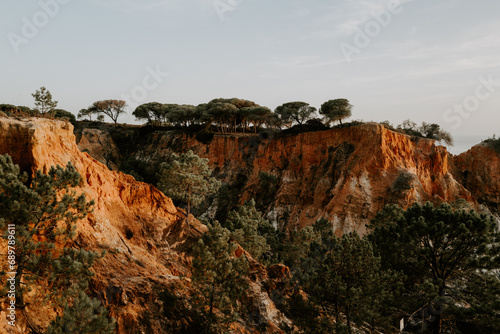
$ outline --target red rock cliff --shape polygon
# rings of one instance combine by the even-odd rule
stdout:
[[[475,146],[466,152],[454,157],[453,161],[454,165],[454,174],[458,180],[460,180],[465,187],[470,190],[474,197],[482,204],[486,205],[493,213],[500,214],[500,154],[496,152],[486,144],[484,143]]]
[[[450,172],[450,156],[445,147],[435,145],[434,140],[422,139],[413,139],[406,135],[391,131],[378,124],[367,124],[359,126],[263,139],[257,136],[217,135],[207,144],[200,143],[193,137],[171,133],[154,133],[151,140],[154,144],[140,148],[137,156],[148,157],[165,155],[174,148],[178,151],[194,150],[196,154],[208,158],[220,177],[228,181],[234,181],[238,175],[244,175],[247,179],[242,191],[241,202],[260,195],[256,191],[259,187],[261,171],[277,178],[277,187],[266,213],[276,225],[283,225],[285,221],[292,225],[304,227],[323,217],[333,222],[338,234],[355,230],[364,234],[366,224],[385,204],[396,203],[405,207],[417,202],[452,203],[461,197],[475,206],[475,201],[470,192],[459,183]]]
[[[92,283],[93,289],[117,319],[119,333],[145,332],[144,323],[139,320],[145,313],[152,315],[153,323],[161,317],[154,318],[159,309],[154,293],[170,287],[172,283],[190,275],[190,262],[189,251],[193,238],[186,239],[187,232],[177,222],[182,213],[173,205],[172,200],[150,185],[136,181],[133,177],[112,171],[77,148],[72,125],[66,122],[35,118],[20,120],[0,117],[0,154],[8,153],[24,171],[46,170],[56,164],[64,166],[70,161],[84,178],[81,189],[89,199],[95,199],[94,212],[86,219],[78,222],[75,246],[97,251],[108,250],[108,254],[94,267],[96,275]],[[270,331],[277,328],[274,323],[284,319],[277,310],[267,294],[260,287],[260,282],[266,279],[265,269],[260,268],[261,273],[252,283],[252,292],[249,297],[261,316],[268,321]],[[34,327],[41,329],[48,325],[49,315],[55,316],[54,312],[33,300],[26,310]],[[0,333],[6,333],[5,318],[5,314],[0,312]],[[29,333],[25,323],[20,319],[17,333]],[[196,230],[204,232],[205,226],[192,221]],[[149,333],[163,333],[159,329]]]

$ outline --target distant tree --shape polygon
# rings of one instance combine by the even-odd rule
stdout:
[[[328,123],[339,121],[342,125],[342,120],[351,117],[352,113],[352,106],[347,99],[336,99],[334,100],[330,100],[322,104],[319,113],[324,115]]]
[[[92,114],[95,113],[95,109],[88,108],[90,109],[82,109],[78,112],[77,117],[79,119],[83,119],[87,117],[89,121],[92,121]]]
[[[496,137],[494,134],[493,136],[487,139],[482,141],[482,142],[492,149],[497,153],[500,154],[500,137],[496,138]]]
[[[247,288],[248,284],[245,278],[248,272],[248,262],[245,256],[236,257],[235,252],[238,248],[237,244],[231,240],[231,232],[215,221],[213,224],[208,224],[208,231],[202,237],[194,248],[193,271],[192,279],[195,293],[193,297],[193,307],[197,309],[201,316],[201,320],[205,329],[204,333],[227,333],[228,325],[238,319],[240,306],[239,299]]]
[[[433,139],[439,141],[444,142],[449,145],[453,145],[453,139],[451,135],[447,132],[441,129],[439,125],[434,123],[429,123],[423,122],[420,127],[414,122],[408,119],[408,120],[403,121],[402,125],[398,125],[397,129],[409,135],[414,136],[425,138]]]
[[[235,105],[229,102],[209,102],[209,108],[207,112],[219,127],[221,133],[225,133],[230,131],[235,125],[237,119],[237,115],[238,109]]]
[[[117,126],[117,121],[120,115],[126,113],[125,109],[126,107],[126,102],[122,100],[105,100],[99,101],[94,102],[92,106],[87,109],[93,113],[97,113],[97,114],[101,113],[109,117],[113,120],[115,127]]]
[[[277,130],[281,130],[281,128],[283,125],[283,123],[280,117],[275,113],[270,113],[264,116],[264,124],[270,129]]]
[[[80,176],[74,167],[69,163],[65,169],[59,166],[50,168],[47,175],[38,170],[29,184],[27,173],[21,173],[19,167],[13,164],[12,159],[7,155],[0,155],[0,230],[5,231],[1,237],[8,240],[9,245],[15,245],[15,270],[16,301],[20,307],[24,307],[24,292],[32,286],[42,281],[47,284],[50,292],[46,297],[64,298],[86,288],[89,278],[94,274],[89,270],[95,260],[100,257],[97,253],[69,248],[68,244],[75,233],[76,226],[73,224],[87,215],[94,201],[87,202],[84,194],[78,195],[71,189],[79,184],[81,180]],[[14,240],[7,230],[6,226],[15,226]],[[63,246],[56,249],[56,242]]]
[[[489,282],[500,287],[500,281],[494,271],[500,268],[497,242],[499,235],[496,222],[490,217],[478,214],[473,211],[454,210],[447,204],[436,207],[427,202],[424,206],[416,204],[404,211],[396,206],[388,206],[378,213],[371,225],[369,238],[374,245],[375,252],[381,256],[383,268],[401,271],[406,275],[405,285],[407,298],[401,298],[399,306],[409,315],[425,304],[424,308],[433,316],[428,325],[430,333],[441,333],[444,323],[452,324],[457,321],[476,323],[474,313],[479,309],[467,310],[465,305],[474,302],[483,306],[490,305],[491,309],[480,312],[493,318],[498,317],[500,310],[500,303],[488,304],[489,297],[481,301],[465,298],[464,294],[477,292],[464,290],[475,285],[478,277],[492,274],[497,279]],[[454,317],[457,308],[465,315],[470,310],[473,314],[467,319]],[[497,326],[496,331],[500,330]]]
[[[271,113],[269,109],[258,105],[255,102],[243,99],[233,98],[227,99],[223,98],[219,98],[210,101],[206,104],[199,105],[197,108],[198,116],[204,122],[208,124],[213,124],[217,127],[218,131],[223,133],[230,132],[235,132],[239,130],[246,132],[248,129],[250,123],[259,124],[259,127],[263,122],[263,114]]]
[[[447,132],[441,129],[439,124],[433,123],[430,124],[423,122],[421,127],[421,131],[423,135],[427,138],[433,139],[435,140],[444,142],[449,145],[453,145],[453,139],[450,133]]]
[[[301,125],[307,121],[316,112],[316,108],[312,107],[306,102],[288,102],[276,108],[275,113],[279,115],[284,123],[289,123],[287,122],[293,121],[297,122],[297,124]]]
[[[148,124],[160,126],[164,121],[169,108],[164,104],[157,102],[151,102],[147,103],[141,105],[137,107],[133,113],[137,120],[146,120]]]
[[[54,112],[54,117],[57,118],[61,119],[65,119],[74,124],[76,123],[76,118],[74,114],[63,109],[55,109]]]
[[[265,107],[257,106],[259,107],[254,107],[244,108],[246,109],[248,114],[247,119],[249,122],[253,124],[254,132],[255,133],[259,130],[262,125],[265,124],[267,119],[272,112],[269,108]]]
[[[44,114],[48,114],[53,116],[55,108],[57,107],[58,101],[53,101],[51,93],[45,87],[41,87],[40,90],[38,90],[34,93],[32,95],[35,100],[35,108],[39,113]]]
[[[236,211],[232,211],[229,215],[226,224],[227,228],[232,232],[232,237],[247,251],[256,259],[260,259],[262,255],[270,251],[270,247],[267,243],[265,233],[272,227],[268,221],[263,218],[261,213],[255,208],[255,202],[252,198],[249,202],[247,202]]]
[[[174,200],[181,201],[187,204],[187,223],[192,206],[196,206],[202,203],[206,196],[217,191],[221,183],[211,176],[212,172],[208,164],[209,160],[201,158],[193,153],[193,151],[187,151],[189,152],[178,155],[174,153],[167,162],[163,162],[160,166],[158,188]]]
[[[88,297],[84,292],[80,292],[78,296],[74,300],[71,306],[67,303],[64,307],[63,315],[58,317],[51,322],[46,332],[48,334],[64,334],[68,333],[77,334],[111,334],[115,332],[115,320],[108,317],[108,311],[101,304],[99,300]]]
[[[190,125],[198,122],[200,118],[197,111],[197,107],[192,105],[175,105],[170,108],[168,115],[169,120],[174,124],[184,126],[186,127]]]

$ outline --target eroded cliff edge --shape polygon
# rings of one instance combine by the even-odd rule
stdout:
[[[10,154],[16,164],[29,173],[39,170],[46,170],[56,164],[64,166],[70,161],[84,179],[78,191],[83,191],[89,199],[95,199],[94,211],[85,219],[78,222],[77,229],[78,235],[73,246],[95,251],[108,250],[107,254],[94,268],[96,275],[91,283],[92,290],[111,311],[118,323],[118,333],[163,333],[161,326],[161,302],[156,297],[159,291],[173,289],[177,280],[189,280],[191,259],[189,250],[206,226],[192,220],[194,229],[188,230],[178,223],[184,218],[184,212],[173,205],[172,200],[150,185],[136,181],[133,177],[122,173],[110,171],[107,167],[78,149],[73,131],[73,126],[66,122],[37,118],[18,120],[0,117],[0,154]],[[248,297],[261,322],[269,333],[279,332],[277,324],[286,319],[275,308],[266,291],[262,286],[268,278],[265,268],[253,261],[254,272]],[[23,315],[30,318],[31,327],[41,331],[55,315],[55,310],[35,300],[28,300],[28,305],[18,321],[17,333],[30,333]],[[7,330],[5,312],[0,310],[0,332]],[[243,334],[251,331],[252,323],[246,323],[238,328]],[[183,294],[190,292],[173,290],[172,293]]]
[[[199,141],[195,135],[184,134],[177,131],[155,131],[124,134],[127,143],[137,143],[132,150],[128,148],[128,154],[139,160],[154,163],[162,160],[172,152],[185,152],[191,149],[195,154],[209,159],[219,178],[229,183],[238,185],[239,204],[254,197],[267,216],[276,226],[288,228],[304,227],[323,217],[333,222],[337,234],[353,231],[364,233],[366,225],[385,204],[397,204],[405,208],[415,202],[423,203],[427,201],[439,204],[444,202],[478,208],[478,203],[472,194],[457,178],[451,156],[443,146],[437,146],[433,140],[412,137],[389,130],[379,124],[367,124],[351,127],[290,135],[218,135]],[[271,185],[262,178],[272,179]]]

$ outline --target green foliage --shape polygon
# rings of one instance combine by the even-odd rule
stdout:
[[[351,117],[352,113],[352,107],[353,107],[347,99],[337,99],[333,100],[330,100],[322,104],[319,113],[325,116],[328,123],[339,121],[342,125],[342,120]]]
[[[155,184],[158,182],[157,175],[159,166],[156,164],[140,160],[133,157],[130,157],[121,163],[119,168],[121,172],[132,175],[137,181],[150,183],[151,184]]]
[[[400,125],[398,125],[397,130],[412,136],[431,139],[443,142],[449,145],[453,145],[453,139],[451,135],[447,132],[441,129],[439,125],[434,123],[428,124],[430,123],[423,122],[419,128],[416,123],[410,120],[406,120]]]
[[[248,177],[243,173],[238,173],[235,178],[234,182],[230,183],[223,183],[219,189],[217,196],[217,207],[215,219],[224,224],[227,220],[228,216],[231,211],[238,209],[240,200],[241,193],[241,189],[245,187],[246,182],[248,181]]]
[[[86,110],[87,115],[96,114],[102,114],[107,116],[111,118],[114,123],[116,128],[118,118],[123,114],[127,112],[125,110],[126,106],[126,102],[122,100],[105,100],[101,101],[96,101],[88,108]],[[82,109],[80,112],[84,111]]]
[[[405,211],[396,206],[388,206],[379,213],[370,226],[371,232],[369,238],[373,242],[375,251],[382,257],[382,268],[400,271],[405,274],[405,298],[399,299],[399,307],[409,315],[422,306],[429,308],[439,306],[439,313],[430,327],[435,327],[437,331],[444,322],[451,324],[457,321],[476,323],[473,315],[468,320],[454,315],[457,308],[465,311],[471,299],[466,299],[464,293],[476,294],[481,293],[480,289],[470,291],[466,288],[478,287],[478,277],[490,274],[499,267],[498,248],[498,233],[493,218],[478,214],[473,211],[458,210],[454,211],[449,205],[444,204],[438,207],[428,203],[423,206],[416,204]],[[499,304],[491,301],[495,296],[485,296],[480,300],[476,298],[476,302],[497,307],[488,310],[490,317],[497,313]],[[494,275],[491,284],[499,284],[498,277]]]
[[[10,116],[19,112],[19,110],[16,106],[8,104],[0,104],[0,112],[2,112],[8,116]]]
[[[168,196],[175,200],[181,201],[187,204],[188,217],[192,206],[196,206],[200,205],[207,195],[214,193],[219,189],[221,183],[211,176],[212,172],[208,164],[208,159],[203,159],[196,155],[191,151],[180,155],[172,154],[169,161],[162,163],[160,167],[158,188]]]
[[[271,110],[269,108],[260,106],[255,106],[257,107],[253,107],[245,108],[244,110],[247,121],[253,125],[254,133],[256,133],[260,129],[262,125],[269,122],[270,121],[270,117],[272,114]]]
[[[310,119],[311,115],[316,112],[316,108],[312,107],[306,102],[300,102],[289,102],[282,105],[276,108],[275,113],[279,115],[281,119],[284,124],[291,124],[295,122],[300,125],[301,125],[305,122]]]
[[[290,298],[286,300],[281,308],[288,318],[292,320],[294,325],[298,327],[299,331],[295,331],[287,325],[283,323],[282,328],[285,333],[304,334],[327,333],[332,333],[334,328],[336,333],[341,333],[340,326],[336,326],[330,318],[324,314],[321,313],[321,308],[314,302],[304,298],[301,294],[297,293],[292,295]]]
[[[168,112],[167,116],[170,122],[176,125],[180,125],[186,127],[193,124],[197,124],[201,117],[198,110],[196,106],[190,105],[171,105]]]
[[[297,271],[296,276],[300,281],[304,290],[309,293],[315,302],[322,308],[323,312],[335,315],[337,325],[342,323],[341,313],[346,318],[348,333],[352,331],[353,322],[360,324],[364,322],[374,325],[387,325],[384,321],[384,310],[398,288],[399,277],[393,271],[381,271],[380,258],[375,256],[370,241],[362,239],[355,233],[345,234],[341,238],[334,236],[330,224],[325,220],[319,220],[313,228],[319,233],[319,238],[310,243],[310,247],[308,252],[301,262],[300,270]]]
[[[264,172],[259,172],[259,183],[258,187],[254,196],[258,199],[256,203],[258,208],[263,211],[267,209],[268,200],[271,198],[275,198],[276,194],[279,189],[279,179],[274,175]]]
[[[136,117],[137,120],[146,120],[147,124],[156,125],[160,125],[165,122],[167,111],[166,105],[158,102],[151,102],[138,106],[132,114]]]
[[[98,255],[87,251],[64,248],[56,249],[56,243],[66,245],[74,235],[76,221],[86,216],[90,211],[93,201],[87,202],[84,194],[78,195],[71,188],[77,186],[80,182],[80,176],[74,167],[69,162],[65,169],[59,166],[51,168],[47,174],[37,171],[28,187],[28,177],[26,173],[21,173],[19,167],[13,164],[12,159],[7,155],[0,155],[0,228],[4,228],[8,224],[15,224],[16,269],[17,273],[16,282],[17,298],[19,305],[23,305],[23,297],[24,291],[41,280],[49,283],[50,292],[47,298],[56,296],[62,299],[67,295],[73,294],[79,289],[85,288],[88,280],[93,275],[89,269]],[[1,238],[8,239],[9,235],[6,230]]]
[[[412,188],[412,183],[414,178],[413,174],[410,173],[406,171],[402,171],[395,180],[392,185],[392,188],[393,192],[404,192]]]
[[[17,106],[17,110],[18,109],[20,113],[22,113],[26,115],[29,115],[34,116],[36,113],[36,111],[35,111],[30,108],[26,106]]]
[[[143,104],[136,108],[133,114],[138,120],[146,120],[148,125],[159,126],[166,126],[172,124],[186,127],[190,125],[197,124],[201,119],[200,109],[195,106],[191,105],[165,104],[157,102],[151,102],[149,103]]]
[[[485,143],[497,153],[500,154],[500,138],[496,138],[494,134],[491,138],[487,138],[489,139],[483,141],[483,143]]]
[[[90,108],[86,109],[81,109],[78,114],[77,117],[79,119],[83,119],[87,117],[89,121],[92,121],[92,114],[98,113],[96,112],[98,111],[94,108]]]
[[[252,199],[239,208],[238,211],[232,211],[229,215],[226,225],[229,230],[232,231],[232,237],[247,251],[256,259],[262,260],[266,258],[270,260],[274,257],[268,244],[268,238],[272,239],[276,231],[270,223],[262,217],[262,214],[255,208],[255,201]]]
[[[99,300],[88,297],[84,292],[80,292],[70,307],[67,303],[64,307],[64,311],[62,317],[58,315],[55,320],[51,322],[46,332],[48,334],[110,334],[114,333],[115,323],[115,319],[109,319],[107,310],[101,304]]]
[[[53,101],[51,93],[44,87],[42,87],[34,93],[32,95],[35,101],[35,110],[41,114],[48,114],[54,117],[55,108],[57,107],[58,101]]]
[[[65,110],[61,109],[55,109],[54,112],[54,117],[56,118],[68,120],[70,123],[75,124],[76,122],[76,118],[74,114]]]
[[[238,246],[231,238],[231,232],[215,221],[213,225],[208,223],[208,231],[202,237],[194,248],[193,271],[192,281],[195,292],[192,305],[197,310],[206,333],[225,333],[229,324],[238,319],[240,306],[239,300],[248,286],[245,276],[248,272],[248,262],[245,256],[236,257],[235,252]]]

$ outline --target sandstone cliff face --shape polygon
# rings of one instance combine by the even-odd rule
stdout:
[[[217,135],[207,144],[199,143],[194,137],[172,133],[157,132],[150,135],[149,144],[142,143],[135,154],[138,159],[160,159],[172,151],[185,151],[192,149],[196,154],[209,159],[219,178],[232,183],[238,178],[246,180],[241,190],[241,203],[253,197],[259,202],[259,192],[263,188],[262,173],[276,180],[269,198],[264,199],[268,204],[265,210],[269,219],[277,226],[303,227],[311,224],[323,216],[332,222],[338,234],[353,231],[365,233],[365,226],[384,205],[394,203],[406,207],[416,202],[452,203],[461,197],[475,207],[476,203],[470,192],[455,179],[450,170],[450,156],[444,147],[435,145],[434,141],[425,139],[413,140],[408,136],[391,131],[379,124],[367,124],[360,126],[270,138],[260,138],[256,136]]]
[[[196,230],[203,232],[207,228],[198,222],[193,222],[195,228],[189,232],[178,221],[184,217],[184,213],[173,205],[172,200],[150,185],[138,182],[131,176],[111,171],[105,166],[77,148],[72,125],[66,122],[34,118],[23,120],[0,118],[0,154],[8,153],[23,170],[33,172],[40,169],[45,171],[57,164],[64,166],[70,161],[83,177],[83,183],[79,190],[85,193],[88,199],[95,199],[94,212],[77,224],[78,235],[74,246],[96,251],[107,250],[108,254],[94,267],[96,275],[92,283],[92,289],[111,310],[112,315],[118,320],[118,333],[162,333],[161,329],[152,331],[155,319],[149,330],[140,319],[145,313],[156,314],[160,306],[154,294],[158,291],[171,288],[172,284],[184,278],[189,280],[191,260],[189,254],[190,247],[199,235]],[[260,316],[267,323],[270,332],[278,332],[275,323],[285,320],[276,310],[268,295],[260,289],[261,281],[266,279],[264,273],[252,282],[254,291],[249,296]],[[34,300],[29,300],[26,310],[33,327],[40,329],[48,325],[48,314],[55,315],[54,311]],[[17,333],[30,333],[22,316],[18,322]],[[8,333],[4,312],[0,316],[0,333]],[[257,264],[261,271],[266,271]]]
[[[486,205],[493,213],[500,214],[500,154],[497,153],[486,144],[482,143],[473,147],[468,151],[453,158],[454,168],[454,175],[466,188],[470,190],[473,196],[482,204]]]

